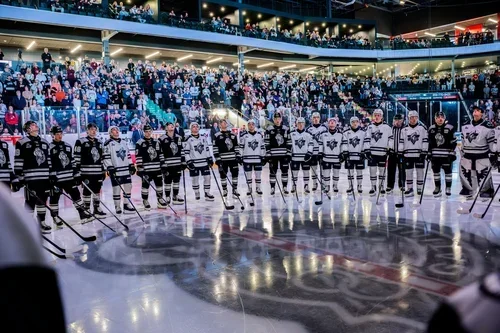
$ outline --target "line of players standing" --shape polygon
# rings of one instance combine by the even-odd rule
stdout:
[[[406,196],[414,196],[413,175],[416,170],[417,195],[421,193],[424,182],[424,168],[426,159],[431,162],[435,184],[434,196],[442,196],[441,169],[445,172],[445,194],[451,196],[452,168],[457,143],[453,126],[447,123],[444,112],[435,113],[435,122],[428,130],[418,122],[418,112],[410,111],[407,125],[403,127],[404,119],[399,113],[394,117],[392,128],[383,121],[383,111],[377,108],[372,124],[361,130],[358,117],[352,117],[348,126],[343,131],[337,124],[335,119],[329,119],[326,126],[321,124],[319,113],[312,114],[312,125],[305,129],[305,118],[297,118],[297,130],[291,131],[281,124],[282,119],[279,113],[274,114],[274,124],[264,131],[258,130],[252,119],[248,123],[248,131],[242,132],[239,138],[228,129],[228,124],[223,120],[213,142],[213,158],[207,138],[199,133],[199,124],[191,123],[191,134],[184,139],[174,131],[174,125],[169,123],[165,134],[157,140],[152,137],[152,127],[144,126],[145,137],[136,143],[136,166],[132,163],[127,142],[121,139],[119,128],[112,126],[109,130],[110,137],[103,145],[97,138],[96,124],[87,125],[87,136],[77,140],[74,149],[62,139],[62,129],[56,126],[51,129],[53,140],[50,144],[40,137],[37,124],[29,120],[22,128],[27,135],[16,143],[14,166],[12,171],[6,142],[0,141],[0,181],[10,185],[14,192],[25,186],[25,205],[35,211],[43,232],[52,229],[45,222],[46,202],[50,196],[50,212],[56,227],[62,226],[58,213],[58,201],[63,191],[67,193],[75,205],[83,223],[91,221],[93,216],[106,217],[100,206],[100,192],[107,173],[111,180],[116,214],[136,212],[129,202],[132,186],[132,175],[136,174],[142,178],[141,196],[146,210],[152,209],[148,199],[150,186],[156,190],[157,208],[164,209],[170,204],[183,204],[184,200],[179,195],[180,179],[184,169],[189,169],[196,200],[200,199],[200,176],[203,180],[205,201],[213,201],[214,197],[210,192],[211,177],[210,168],[217,163],[224,197],[228,195],[228,181],[231,185],[233,197],[239,197],[238,188],[239,165],[242,163],[247,184],[247,196],[252,193],[254,179],[257,194],[262,196],[261,175],[263,166],[269,163],[271,195],[275,194],[278,168],[280,169],[283,193],[288,194],[288,170],[292,170],[292,194],[297,190],[298,173],[302,170],[305,194],[317,190],[318,184],[322,185],[322,191],[338,193],[339,173],[343,162],[348,172],[349,194],[355,190],[353,184],[356,177],[358,193],[362,193],[363,172],[366,159],[369,169],[371,188],[369,194],[376,195],[378,185],[381,194],[393,192],[396,170],[399,169],[399,186]],[[498,164],[498,147],[496,143],[500,137],[500,126],[495,130],[490,122],[483,120],[483,109],[476,107],[473,112],[473,121],[462,128],[462,140],[460,174],[462,185],[461,194],[469,198],[481,182],[490,175],[489,168]],[[493,193],[491,176],[482,188],[481,197],[491,197]],[[312,190],[309,184],[312,169]],[[387,174],[387,185],[383,186]],[[83,189],[81,197],[79,187]]]

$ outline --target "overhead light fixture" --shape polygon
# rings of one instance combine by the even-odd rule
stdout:
[[[429,32],[424,32],[424,34],[429,36],[436,37],[436,35]]]
[[[76,59],[80,62],[82,61],[82,58],[80,57]]]
[[[325,27],[326,25],[326,23],[322,23],[322,27]]]
[[[73,53],[80,49],[82,46],[80,43],[79,45],[74,48],[74,49],[69,52],[72,53]]]
[[[211,59],[207,61],[206,60],[206,64],[210,64],[221,60],[224,58],[222,57],[216,57],[218,58]]]
[[[275,63],[273,62],[269,62],[271,63],[262,64],[257,66],[257,68],[262,68],[271,66]]]
[[[400,5],[404,5],[405,3],[405,1],[404,0],[400,0],[399,3]]]
[[[147,59],[148,59],[154,56],[159,54],[161,52],[157,51],[153,53],[146,56],[144,57]]]
[[[317,31],[318,31],[318,27],[315,27],[314,30]]]
[[[455,24],[454,28],[460,30],[464,31],[467,30],[463,27],[456,25]]]
[[[349,32],[352,33],[353,31],[353,29],[350,29]]]
[[[225,11],[225,7],[221,7],[220,9],[222,13],[223,12]]]
[[[246,15],[246,11],[243,11],[242,14],[244,17]]]
[[[295,22],[292,20],[290,20],[290,24],[293,24]]]
[[[244,64],[249,62],[251,60],[244,60],[243,62]],[[232,64],[234,66],[236,66],[240,63],[237,62]]]
[[[279,22],[280,20],[279,16],[277,19],[276,17],[276,21]]]
[[[207,4],[205,2],[203,5],[203,8],[207,8]]]
[[[488,21],[495,23],[498,23],[498,20],[492,19],[493,18],[488,18]]]
[[[362,25],[358,25],[358,28],[361,29],[362,27]]]
[[[35,45],[36,42],[34,41],[32,41],[28,46],[26,49],[28,50],[34,45]]]
[[[262,16],[263,15],[259,14],[256,16],[260,19]]]
[[[117,54],[122,51],[123,51],[123,48],[120,48],[116,50],[111,53],[110,52],[110,56],[113,56]]]
[[[290,65],[279,68],[280,70],[284,70],[292,68],[294,68],[298,65],[294,64],[291,64],[293,65]]]
[[[310,23],[308,22],[306,22],[306,26],[309,26]]]
[[[209,14],[210,17],[213,17],[214,15],[213,11],[212,13],[211,11]]]
[[[346,24],[343,24],[342,27],[345,28],[346,28]]]
[[[191,54],[184,56],[177,59],[177,61],[182,61],[192,57],[193,55],[194,54]]]
[[[246,23],[249,23],[250,21],[250,19],[246,19]]]
[[[316,67],[311,67],[307,68],[299,70],[299,72],[301,72],[312,71],[316,69]]]
[[[281,26],[281,24],[278,24],[277,27],[280,28]]]

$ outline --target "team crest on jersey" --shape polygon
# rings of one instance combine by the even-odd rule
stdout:
[[[172,152],[173,155],[177,155],[178,151],[178,146],[175,142],[171,142],[170,144],[170,148]]]
[[[4,166],[2,165],[6,164],[7,160],[5,155],[3,151],[1,149],[0,152],[0,166]]]
[[[67,155],[64,151],[61,151],[59,154],[59,158],[64,169],[65,168],[70,164],[70,161]]]
[[[41,149],[37,147],[34,151],[34,155],[36,159],[36,161],[39,166],[44,163],[46,159],[45,155]]]
[[[157,155],[156,149],[154,147],[150,146],[147,151],[149,155],[150,159],[151,160],[152,160],[156,159]]]
[[[98,161],[100,157],[98,150],[96,147],[93,147],[91,150],[91,155],[94,162],[94,163]]]
[[[276,137],[276,141],[278,146],[280,146],[284,144],[284,139],[282,135],[281,134],[277,134]]]
[[[469,132],[468,134],[467,132],[466,138],[470,143],[475,140],[478,136],[478,133],[476,132]]]
[[[123,162],[126,156],[126,151],[123,147],[119,147],[121,148],[116,152],[116,156],[122,160]]]
[[[412,144],[415,144],[419,139],[420,135],[417,133],[415,132],[407,136],[408,141],[412,142]]]
[[[360,142],[359,136],[358,138],[357,136],[349,139],[349,143],[354,147],[356,147]]]
[[[248,142],[249,149],[250,148],[255,151],[259,145],[258,141],[256,140],[252,140],[254,141]]]
[[[305,144],[305,139],[303,138],[299,138],[301,139],[295,140],[296,147],[297,146],[300,150]]]
[[[333,151],[338,145],[338,142],[336,140],[332,140],[327,142],[327,147],[331,150]]]
[[[229,151],[233,149],[234,146],[232,141],[231,138],[229,138],[229,137],[225,139],[225,143],[227,147],[227,148]]]
[[[435,137],[436,145],[439,146],[443,145],[445,142],[444,136],[440,133],[437,133]]]
[[[202,154],[204,149],[204,144],[201,142],[199,142],[195,147],[194,145],[194,150],[200,154]]]
[[[376,143],[377,142],[382,138],[383,134],[380,130],[376,130],[378,131],[372,133],[372,141],[373,139]]]

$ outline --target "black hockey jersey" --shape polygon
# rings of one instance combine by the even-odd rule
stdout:
[[[213,153],[216,160],[227,161],[234,161],[239,154],[239,152],[236,148],[238,147],[238,143],[237,136],[230,131],[220,131],[215,134],[213,145]]]
[[[75,165],[74,159],[72,157],[72,147],[67,143],[63,141],[57,142],[53,141],[49,146],[50,154],[52,165],[51,175],[56,177],[58,182],[62,182],[69,181],[73,180]]]
[[[16,142],[14,172],[19,179],[27,182],[34,181],[49,181],[50,174],[52,167],[49,151],[49,143],[45,140],[38,136],[37,137],[27,136]]]
[[[450,124],[446,123],[441,126],[435,124],[430,127],[428,131],[429,151],[434,158],[447,158],[450,154],[454,154],[457,143],[454,133],[454,127]]]
[[[140,172],[160,172],[162,167],[164,163],[164,157],[159,141],[152,138],[148,139],[144,138],[137,141],[135,149],[136,160],[137,170]]]
[[[92,139],[88,137],[84,137],[76,141],[74,150],[75,170],[75,175],[82,176],[102,176],[104,171],[103,166],[103,150],[102,143],[96,138]]]
[[[9,149],[8,144],[4,141],[0,141],[0,182],[10,182],[12,173],[13,173],[12,167],[9,154]]]
[[[173,136],[171,137],[166,134],[162,135],[159,139],[160,145],[164,158],[165,163],[165,167],[179,167],[184,161],[184,152],[183,148],[182,137],[174,132]]]
[[[284,126],[278,126],[274,125],[268,127],[265,133],[265,137],[264,137],[266,149],[266,153],[268,157],[278,157],[291,156],[291,152],[292,144],[288,127]]]

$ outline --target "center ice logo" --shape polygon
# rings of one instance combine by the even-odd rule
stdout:
[[[305,145],[305,139],[303,138],[301,138],[295,141],[297,147],[300,149]]]
[[[330,150],[334,150],[338,145],[338,142],[336,140],[332,140],[327,142],[327,146]]]
[[[358,138],[357,136],[349,139],[349,143],[354,147],[356,147],[360,142],[359,136]]]
[[[468,134],[467,132],[466,138],[470,143],[475,140],[478,136],[478,133],[476,132],[469,132]]]
[[[256,150],[256,149],[258,146],[258,141],[256,140],[254,140],[248,143],[249,148],[253,149],[251,150]]]
[[[383,135],[381,131],[379,130],[377,131],[372,133],[372,141],[373,139],[376,143],[377,142],[381,139]]]
[[[408,141],[412,142],[412,144],[415,144],[419,139],[420,135],[417,133],[415,132],[407,136]]]

